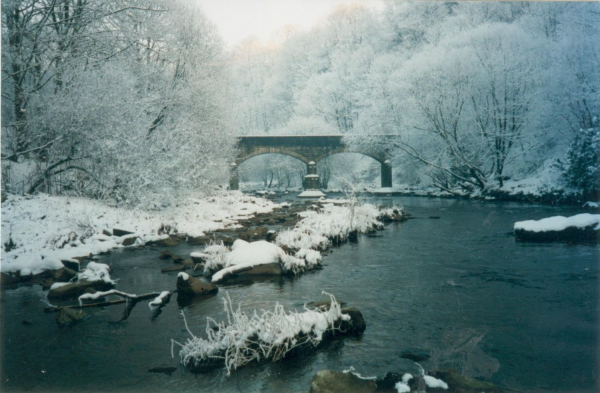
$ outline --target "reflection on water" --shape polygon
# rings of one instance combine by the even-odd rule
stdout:
[[[305,358],[247,367],[227,377],[222,370],[196,376],[180,368],[178,360],[170,357],[171,338],[181,342],[188,337],[175,298],[154,318],[146,304],[138,304],[126,321],[115,323],[122,315],[123,305],[91,311],[88,320],[68,328],[58,328],[52,315],[43,312],[45,294],[38,286],[2,292],[2,390],[157,390],[176,389],[186,391],[308,391],[312,377],[319,369],[346,369],[351,366],[364,375],[382,375],[389,371],[418,372],[418,365],[401,355],[407,351],[430,356],[420,364],[427,370],[449,366],[466,375],[480,377],[507,388],[519,390],[595,391],[597,387],[599,318],[598,279],[600,247],[517,243],[511,235],[514,221],[579,213],[578,209],[506,203],[491,203],[410,197],[388,197],[374,199],[381,204],[402,204],[416,218],[401,224],[390,224],[375,237],[361,237],[358,243],[342,245],[325,258],[325,269],[293,278],[270,278],[250,283],[244,281],[221,286],[219,295],[184,306],[189,326],[197,335],[203,332],[207,315],[219,320],[225,316],[220,295],[228,291],[233,303],[242,302],[244,309],[272,308],[276,301],[288,308],[301,308],[304,303],[320,299],[322,289],[362,311],[368,328],[361,338],[337,341]],[[103,257],[103,262],[111,264],[120,290],[137,293],[175,289],[176,274],[160,274],[159,249],[115,252]],[[199,248],[183,245],[172,250],[183,255]],[[172,374],[148,371],[156,367],[177,367]]]

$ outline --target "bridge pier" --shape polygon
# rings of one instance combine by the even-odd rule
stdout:
[[[326,196],[320,189],[320,184],[319,177],[317,173],[316,163],[314,161],[310,161],[307,165],[307,174],[304,178],[303,185],[304,191],[297,197],[308,197],[313,198]]]
[[[320,190],[320,182],[315,162],[311,160],[307,165],[307,174],[304,179],[304,190]]]
[[[230,190],[239,190],[239,183],[238,168],[237,164],[233,163],[231,166],[230,173],[230,184],[229,186]]]
[[[391,188],[392,186],[392,168],[390,160],[386,160],[383,162],[381,162],[381,187],[384,188]]]

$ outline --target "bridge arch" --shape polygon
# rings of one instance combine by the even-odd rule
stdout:
[[[349,153],[358,154],[369,157],[376,161],[380,164],[381,168],[381,188],[392,188],[392,170],[391,161],[382,155],[346,149],[343,150],[327,152],[329,153],[324,154],[315,161],[317,163],[327,158],[340,154],[345,153]]]
[[[290,156],[299,160],[306,164],[307,164],[312,160],[292,150],[287,149],[269,148],[257,148],[252,150],[252,151],[237,158],[236,158],[235,162],[238,166],[249,159],[260,155],[271,154],[280,154]]]

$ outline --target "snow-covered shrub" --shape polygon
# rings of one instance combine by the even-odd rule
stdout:
[[[600,189],[600,126],[596,126],[588,129],[581,129],[573,141],[563,161],[559,161],[559,165],[563,172],[564,178],[569,186],[580,192],[586,197],[596,197]]]
[[[97,281],[104,281],[105,283],[115,285],[115,281],[111,279],[110,274],[110,269],[108,265],[100,263],[93,262],[89,262],[84,271],[77,273],[76,280]]]
[[[383,214],[376,206],[369,204],[350,203],[342,206],[327,204],[323,205],[321,209],[307,211],[299,214],[304,217],[292,230],[284,231],[277,236],[276,243],[297,250],[306,249],[323,250],[330,246],[332,240],[338,242],[346,240],[352,232],[366,233],[382,226],[379,217]]]
[[[207,255],[205,264],[204,265],[204,275],[210,275],[217,271],[226,267],[228,259],[228,256],[230,252],[229,248],[224,245],[223,240],[218,243],[211,241],[209,245],[204,249],[204,254]]]
[[[179,354],[182,362],[185,366],[195,369],[224,363],[228,373],[253,361],[261,361],[266,360],[277,361],[283,358],[292,350],[301,346],[318,346],[326,334],[338,332],[342,321],[350,321],[350,316],[342,313],[340,305],[333,296],[329,294],[331,302],[328,310],[310,309],[305,306],[305,311],[301,313],[296,311],[286,312],[278,302],[273,311],[262,310],[253,312],[249,315],[241,311],[240,305],[234,310],[229,294],[223,301],[228,320],[217,323],[213,318],[207,318],[206,333],[207,339],[196,337],[190,330],[184,317],[186,328],[191,336],[184,345],[172,339],[172,357],[175,343],[181,347]]]

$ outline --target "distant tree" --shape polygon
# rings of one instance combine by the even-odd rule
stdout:
[[[597,201],[600,197],[600,128],[598,118],[595,118],[593,126],[589,128],[579,130],[563,160],[559,161],[559,166],[563,171],[563,176],[568,186],[580,193],[586,198]]]

